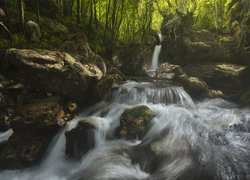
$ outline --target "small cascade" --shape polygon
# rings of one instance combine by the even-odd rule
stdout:
[[[151,64],[149,69],[148,70],[149,75],[152,76],[151,74],[155,74],[154,73],[158,67],[159,65],[159,56],[161,51],[162,45],[160,44],[155,46],[152,58]],[[162,35],[160,34],[158,34],[160,41],[162,41]]]
[[[109,101],[116,102],[131,104],[149,103],[156,104],[162,103],[163,104],[177,104],[182,106],[186,108],[191,108],[195,109],[196,108],[195,104],[191,98],[185,91],[182,87],[174,86],[167,83],[157,83],[139,82],[141,83],[135,82],[128,82],[122,85],[108,96],[109,100]]]

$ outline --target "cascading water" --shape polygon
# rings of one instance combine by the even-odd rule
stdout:
[[[250,109],[239,109],[234,105],[222,99],[205,100],[195,104],[187,93],[180,87],[176,87],[165,84],[127,82],[115,90],[108,96],[106,100],[87,110],[82,113],[68,124],[54,139],[49,150],[40,165],[21,171],[0,171],[0,180],[79,180],[108,180],[113,179],[122,180],[135,179],[158,180],[166,179],[171,180],[243,180],[250,179],[250,134],[248,129],[250,121]],[[156,113],[156,117],[152,121],[149,131],[141,141],[134,141],[118,140],[114,138],[113,133],[115,129],[119,126],[119,117],[124,110],[142,104],[147,106]],[[80,161],[69,161],[65,156],[65,131],[69,130],[76,126],[77,122],[82,119],[88,119],[98,124],[101,130],[95,132],[95,148],[84,155]]]
[[[157,45],[155,46],[152,58],[152,60],[150,68],[151,71],[155,71],[158,67],[159,63],[159,58],[160,52],[162,47],[160,43],[159,45]],[[160,41],[162,41],[162,35],[160,34],[158,34]]]

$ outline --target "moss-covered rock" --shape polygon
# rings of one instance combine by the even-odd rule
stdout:
[[[138,106],[131,109],[126,109],[122,114],[120,118],[120,125],[118,129],[117,130],[117,136],[121,138],[130,139],[142,139],[146,133],[149,127],[150,122],[155,116],[154,112],[149,108],[146,106]]]
[[[124,79],[121,75],[117,74],[109,74],[105,76],[98,82],[98,83],[96,87],[97,91],[97,93],[100,99],[102,99],[108,94],[115,84],[124,80]]]
[[[16,113],[12,120],[11,121],[11,126],[14,130],[33,129],[37,129],[52,130],[57,129],[64,124],[63,120],[64,112],[61,99],[62,98],[54,96],[56,97],[49,97],[42,99],[34,99],[18,108]]]
[[[195,77],[189,77],[185,75],[178,77],[178,82],[180,82],[183,86],[186,91],[193,97],[195,98],[199,98],[203,96],[204,94],[208,94],[208,85],[202,79]]]
[[[95,144],[95,140],[94,133],[98,128],[98,127],[93,121],[87,120],[81,120],[75,128],[65,133],[66,139],[66,152],[65,152],[68,157],[71,158],[79,159],[92,148],[93,148]]]
[[[204,80],[209,86],[210,87],[215,89],[219,89],[223,91],[237,91],[241,89],[242,88],[240,78],[241,73],[242,75],[242,79],[247,79],[248,77],[247,75],[243,75],[243,72],[246,67],[247,66],[242,65],[223,63],[195,63],[191,64],[187,64],[187,65],[183,67],[184,71],[190,76],[193,76],[198,77]]]
[[[173,64],[165,63],[164,63],[156,70],[155,74],[156,78],[171,79],[175,79],[184,74],[183,70],[182,70],[181,66]]]
[[[205,97],[212,98],[223,98],[224,96],[223,92],[219,90],[217,90],[209,89],[208,92],[207,96],[206,94]]]
[[[46,91],[60,93],[77,101],[82,102],[86,99],[88,90],[89,90],[90,86],[97,82],[103,76],[103,72],[95,65],[90,63],[86,64],[82,64],[68,54],[56,51],[39,50],[15,49],[9,49],[6,53],[5,59],[4,59],[6,71],[9,77],[30,86],[32,88],[36,88]]]
[[[26,36],[29,41],[35,42],[39,42],[41,37],[41,32],[40,28],[38,24],[32,21],[28,21],[25,26]]]

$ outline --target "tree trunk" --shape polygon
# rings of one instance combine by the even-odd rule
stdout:
[[[77,23],[79,24],[81,20],[81,0],[77,0]]]
[[[39,1],[37,1],[37,20],[39,24],[40,22],[40,10]]]
[[[19,21],[21,30],[24,32],[24,4],[23,0],[18,0],[19,15]]]

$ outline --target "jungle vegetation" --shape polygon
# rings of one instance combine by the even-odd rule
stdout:
[[[240,40],[239,46],[244,46],[245,34],[249,32],[250,10],[250,0],[153,0],[64,0],[1,0],[0,2],[6,14],[7,20],[2,23],[11,34],[16,33],[24,32],[24,22],[31,19],[39,23],[42,18],[53,18],[67,25],[72,30],[77,28],[90,33],[96,32],[98,36],[95,35],[108,52],[116,46],[118,42],[129,43],[133,42],[140,43],[144,43],[146,36],[154,30],[159,32],[161,28],[165,25],[171,26],[173,30],[193,28],[191,29],[207,29],[223,33],[229,33],[231,32],[238,33]],[[18,19],[18,23],[12,20]],[[20,24],[17,29],[16,24]],[[13,39],[18,39],[14,37]]]

